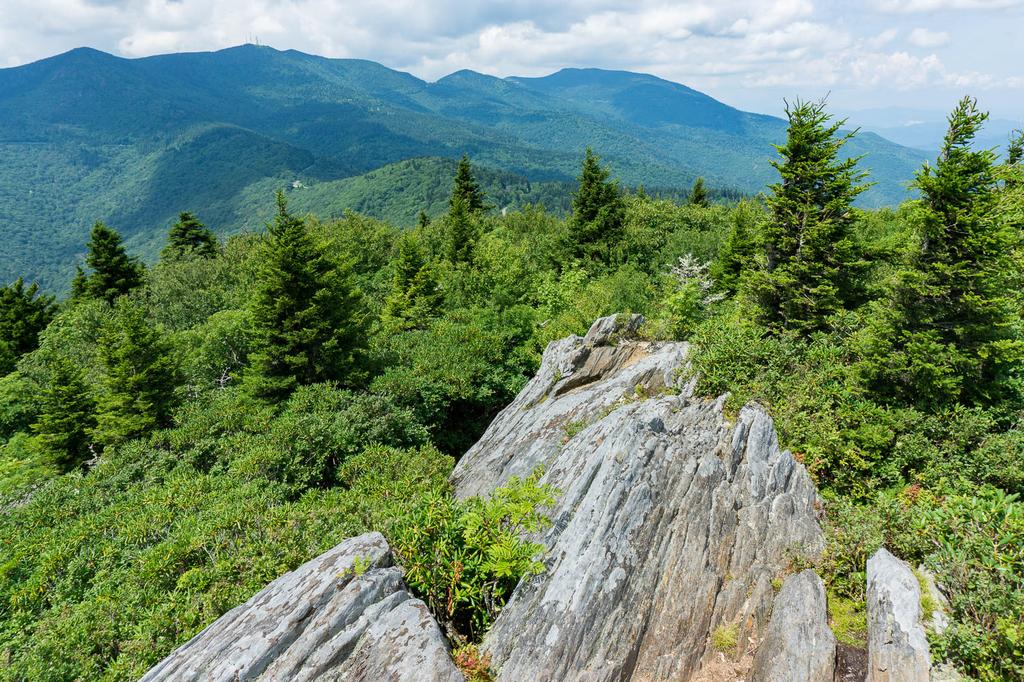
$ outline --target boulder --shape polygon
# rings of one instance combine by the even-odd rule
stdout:
[[[930,677],[930,660],[929,645],[922,622],[920,585],[910,566],[882,547],[867,562],[868,682],[928,682]]]
[[[827,604],[824,583],[813,570],[808,569],[786,578],[774,602],[769,623],[754,657],[751,678],[752,682],[832,682],[835,674],[836,639],[828,625]]]
[[[380,533],[370,533],[346,540],[333,549],[276,580],[245,603],[224,615],[149,671],[141,681],[208,682],[246,680],[301,682],[311,680],[461,682],[465,679],[452,662],[444,636],[423,602],[408,594],[399,569],[393,566],[390,549]]]
[[[689,680],[706,664],[722,656],[742,659],[767,623],[774,596],[772,580],[786,573],[796,558],[817,558],[825,543],[817,518],[818,496],[805,468],[780,449],[771,419],[755,404],[745,407],[732,419],[724,411],[724,397],[713,401],[693,396],[692,385],[680,382],[689,349],[686,343],[658,343],[632,338],[640,317],[598,319],[586,337],[572,337],[549,344],[537,375],[458,464],[451,478],[458,496],[489,493],[515,475],[524,476],[543,465],[544,481],[559,489],[551,528],[534,538],[545,544],[545,572],[521,583],[496,620],[484,643],[500,680]],[[737,643],[732,651],[715,652],[713,633],[727,631]]]

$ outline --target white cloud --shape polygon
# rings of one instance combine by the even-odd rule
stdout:
[[[864,91],[964,87],[1007,87],[1009,73],[999,77],[984,73],[984,59],[959,63],[952,47],[942,53],[953,69],[933,54],[915,56],[895,47],[904,36],[907,44],[930,52],[959,38],[960,26],[940,29],[913,13],[949,9],[974,10],[958,16],[980,22],[995,15],[979,11],[1020,5],[1024,0],[871,0],[884,16],[860,7],[853,19],[841,15],[848,8],[835,0],[564,0],[389,0],[373,3],[358,0],[0,0],[0,65],[16,65],[85,44],[133,58],[164,52],[219,49],[257,38],[279,49],[292,48],[328,57],[366,57],[431,80],[464,67],[498,75],[542,75],[566,66],[592,66],[644,71],[701,88],[786,88],[795,91],[833,87]]]
[[[911,45],[922,48],[934,48],[946,45],[950,42],[950,33],[943,31],[934,31],[924,28],[919,27],[912,30],[908,36],[908,41]]]
[[[1004,9],[1022,4],[1022,0],[874,0],[873,5],[878,9],[885,12],[902,13],[932,12],[943,10],[987,10]]]

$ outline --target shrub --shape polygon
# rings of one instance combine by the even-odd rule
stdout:
[[[522,577],[542,572],[544,566],[536,559],[544,545],[522,539],[525,534],[538,532],[551,524],[543,510],[554,503],[553,490],[540,482],[540,470],[523,480],[514,477],[487,499],[476,497],[461,501],[445,494],[434,494],[415,510],[409,522],[395,531],[392,544],[405,570],[406,582],[426,603],[453,641],[479,641]]]

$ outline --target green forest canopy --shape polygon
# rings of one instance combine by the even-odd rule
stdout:
[[[985,117],[967,99],[954,111],[943,154],[917,175],[922,198],[894,209],[860,210],[851,204],[863,179],[840,152],[844,139],[820,103],[798,103],[789,110],[789,140],[776,167],[781,179],[766,201],[675,202],[621,189],[597,155],[587,154],[570,215],[563,219],[535,206],[504,214],[458,195],[474,185],[461,178],[449,207],[407,230],[351,212],[337,219],[302,218],[281,195],[274,224],[266,233],[238,235],[213,248],[169,249],[154,266],[142,269],[108,227],[98,228],[73,297],[59,305],[22,285],[0,297],[0,345],[13,357],[0,390],[0,681],[133,679],[219,616],[280,575],[355,533],[376,528],[398,543],[416,572],[415,590],[436,605],[440,588],[426,576],[452,577],[451,557],[434,552],[456,537],[476,548],[509,538],[464,537],[463,506],[451,499],[446,479],[452,465],[534,373],[544,346],[610,313],[642,312],[650,339],[689,339],[700,391],[709,396],[731,391],[729,409],[757,399],[771,411],[783,442],[807,466],[824,496],[829,547],[822,565],[842,641],[863,643],[864,561],[880,544],[934,571],[949,592],[953,626],[932,642],[933,654],[981,680],[1024,676],[1024,523],[1022,325],[1024,170],[971,145]],[[478,640],[491,612],[469,599],[444,618],[459,639]],[[532,479],[516,483],[511,494],[537,507],[515,527],[536,527],[551,492]],[[424,505],[445,506],[443,535],[420,534]],[[536,569],[532,544],[516,547],[517,576]],[[36,326],[9,325],[13,308],[36,311]],[[469,580],[498,586],[480,565]],[[491,597],[499,603],[510,591],[506,580]],[[192,223],[189,238],[207,244]]]

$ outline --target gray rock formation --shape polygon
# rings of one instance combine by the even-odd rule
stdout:
[[[930,675],[930,657],[928,640],[921,622],[921,591],[919,582],[909,565],[894,556],[882,547],[867,562],[868,655],[869,659],[867,682],[928,682]]]
[[[752,682],[832,682],[835,673],[836,639],[829,627],[826,597],[824,584],[813,570],[808,569],[786,578],[774,602],[768,627],[758,646],[751,672]]]
[[[271,583],[247,602],[231,610],[148,672],[142,681],[207,682],[247,680],[303,682],[307,680],[464,682],[464,677],[453,664],[443,635],[424,604],[407,593],[400,570],[392,565],[391,552],[382,534],[370,533],[350,539]]]
[[[486,494],[514,475],[528,475],[538,464],[545,467],[544,481],[560,489],[551,527],[538,538],[546,545],[545,572],[521,584],[497,619],[485,643],[500,680],[686,680],[717,655],[710,643],[715,630],[726,627],[737,635],[736,658],[749,651],[767,623],[774,595],[772,580],[785,572],[795,558],[818,556],[825,542],[816,517],[817,493],[805,469],[780,448],[770,418],[757,406],[748,406],[732,421],[723,412],[723,400],[698,399],[677,378],[689,351],[686,343],[654,343],[629,338],[639,319],[597,321],[585,338],[573,337],[549,344],[537,375],[459,463],[452,477],[458,496]]]

